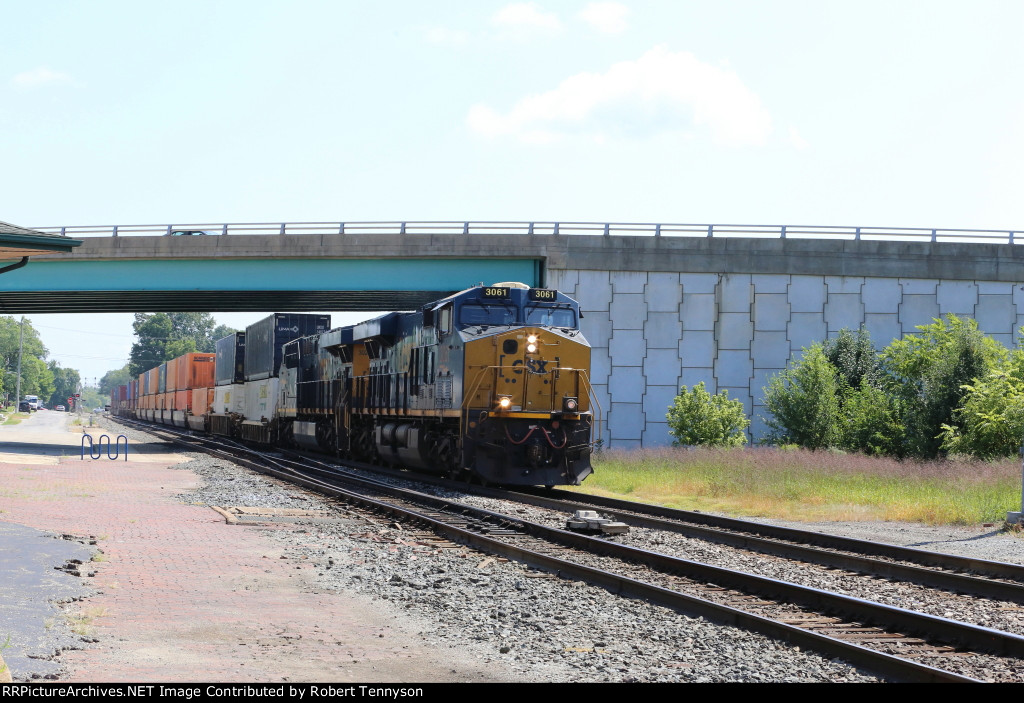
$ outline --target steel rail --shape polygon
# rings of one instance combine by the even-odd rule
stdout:
[[[417,481],[501,499],[511,499],[547,509],[562,511],[604,507],[609,516],[632,526],[670,531],[690,537],[747,550],[849,571],[914,583],[925,587],[1024,604],[1024,567],[1009,563],[970,559],[953,555],[773,526],[755,522],[709,515],[622,500],[556,490],[534,491],[514,490],[472,485],[431,476],[415,475]],[[348,461],[353,467],[403,479],[413,479],[407,472]],[[978,564],[987,566],[995,577],[1018,579],[1023,582],[1000,581],[954,571],[975,569]],[[323,471],[335,472],[327,463],[305,452],[278,450],[309,462],[316,462]],[[927,562],[928,568],[874,558],[871,553],[911,563]],[[828,547],[856,553],[835,552],[806,545],[820,541],[830,542]],[[719,529],[679,521],[699,522],[703,517]],[[651,515],[666,514],[667,519]]]
[[[816,532],[721,516],[557,489],[538,491],[519,489],[513,492],[533,500],[549,497],[587,508],[602,507],[624,523],[636,515],[645,515],[692,523],[777,539],[876,556],[881,556],[922,565],[986,575],[991,577],[1008,579],[1024,585],[1024,566],[1016,564],[956,555]]]
[[[879,623],[889,630],[895,625],[909,633],[1003,656],[1024,657],[1024,637],[811,588],[646,551],[556,529],[374,481],[344,473],[344,480],[397,498],[431,506],[435,510],[456,510],[459,522],[484,522],[502,533],[514,527],[528,535],[573,548],[645,565],[665,573],[717,584],[826,613],[843,612],[860,621]],[[974,679],[892,655],[681,592],[547,555],[469,530],[467,526],[453,525],[433,515],[392,505],[311,478],[298,476],[293,468],[270,468],[260,462],[282,465],[278,460],[262,456],[258,460],[238,457],[232,459],[257,470],[333,496],[368,504],[377,509],[429,525],[441,534],[472,546],[604,586],[613,592],[643,598],[809,646],[828,655],[842,657],[881,672],[915,680],[942,681],[970,681]],[[173,433],[169,428],[159,428],[160,432]]]
[[[642,510],[632,512],[619,508],[604,511],[614,519],[632,526],[670,531],[690,537],[733,547],[810,563],[914,583],[927,587],[994,599],[1024,603],[1024,583],[1010,582],[884,560],[867,555],[839,552],[773,538],[757,536],[756,527],[742,532],[710,527],[651,516],[643,513],[644,505],[639,504]],[[496,490],[484,488],[474,492],[493,493],[495,497],[504,497],[548,509],[566,511],[595,508],[599,504],[581,500],[549,498],[529,492]],[[919,550],[913,550],[903,561],[912,561]],[[941,563],[932,566],[947,568],[963,568]],[[807,532],[803,534],[814,536],[819,533]],[[749,523],[757,527],[761,523]],[[1024,579],[1024,567],[1020,568]]]
[[[506,489],[474,485],[443,478],[416,474],[416,481],[499,499],[510,499],[543,508],[565,512],[601,507],[608,516],[632,526],[670,531],[689,537],[795,560],[913,583],[926,587],[1000,600],[1024,603],[1024,566],[976,559],[794,529],[771,526],[756,522],[715,516],[623,500],[559,490]],[[359,468],[399,478],[413,478],[406,472],[347,461]],[[1013,579],[1004,581],[959,572],[971,570],[982,571],[993,577]],[[306,452],[293,452],[309,461],[319,461]],[[844,550],[839,552],[807,545],[820,542],[829,549]],[[886,561],[875,556],[900,560]],[[700,524],[705,517],[709,526]]]

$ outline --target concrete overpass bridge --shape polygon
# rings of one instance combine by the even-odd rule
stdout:
[[[761,388],[805,346],[834,335],[842,328],[866,326],[879,347],[948,312],[975,317],[983,329],[1010,347],[1024,321],[1024,252],[1018,231],[888,228],[574,223],[398,222],[394,223],[312,223],[36,228],[47,234],[62,234],[84,242],[70,254],[36,255],[28,266],[0,275],[0,315],[32,312],[348,310],[407,309],[476,283],[513,280],[560,289],[580,301],[585,316],[580,325],[594,348],[592,380],[607,417],[605,443],[616,448],[668,444],[665,412],[679,387],[704,381],[711,392],[727,389],[748,408],[755,441],[763,432]],[[176,231],[203,231],[205,235],[167,236]]]

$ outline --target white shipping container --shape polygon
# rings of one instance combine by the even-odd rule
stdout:
[[[237,413],[243,415],[245,411],[245,405],[246,393],[244,384],[230,384],[215,387],[214,402],[211,411],[215,414]]]
[[[245,417],[247,421],[254,421],[258,422],[265,418],[268,422],[273,418],[277,407],[279,386],[279,378],[272,377],[245,383]]]

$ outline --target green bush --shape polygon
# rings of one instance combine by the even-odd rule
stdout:
[[[841,330],[835,338],[804,350],[803,358],[772,379],[765,389],[764,404],[772,416],[767,422],[771,431],[766,440],[773,443],[790,443],[811,449],[835,448],[896,457],[936,458],[942,452],[986,458],[1014,456],[1024,438],[1024,349],[1019,348],[1011,354],[995,340],[982,333],[973,319],[949,315],[917,328],[918,332],[893,341],[880,353],[876,353],[866,331]]]
[[[719,446],[725,447],[741,446],[747,442],[745,431],[749,423],[740,400],[729,400],[727,390],[713,396],[706,391],[704,381],[690,389],[686,386],[682,386],[667,414],[669,433],[674,437],[673,446],[688,445]]]
[[[859,388],[846,390],[841,399],[841,424],[838,431],[840,445],[845,449],[872,455],[903,457],[906,452],[906,427],[902,419],[904,412],[900,398],[872,385],[864,377]]]
[[[895,340],[880,354],[895,383],[894,392],[899,394],[903,403],[910,453],[921,458],[934,458],[940,453],[949,426],[955,434],[962,431],[963,415],[955,413],[963,403],[967,387],[977,379],[984,377],[998,364],[1006,361],[1008,353],[999,343],[979,330],[975,320],[950,314],[930,325],[917,326],[921,333],[906,335],[902,340]]]
[[[841,329],[836,337],[825,341],[822,346],[825,357],[836,369],[840,385],[847,389],[860,389],[864,381],[874,387],[879,387],[883,374],[879,358],[867,330],[862,326],[855,333],[848,328]]]
[[[965,393],[963,404],[953,414],[959,425],[943,424],[942,449],[953,454],[964,454],[986,459],[1014,456],[1019,450],[1024,439],[1024,378],[1013,364],[1001,364],[985,377],[962,387]],[[1019,350],[1014,353],[1015,358],[1023,354]]]
[[[764,390],[764,404],[772,417],[765,419],[771,431],[766,439],[773,444],[793,443],[809,449],[821,449],[838,445],[840,438],[838,423],[840,413],[837,374],[835,367],[827,360],[822,345],[817,343],[803,350],[803,358],[798,362],[792,362],[789,369],[771,378]]]

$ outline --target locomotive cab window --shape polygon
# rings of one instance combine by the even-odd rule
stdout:
[[[561,307],[534,305],[536,306],[527,306],[525,323],[534,325],[565,328],[577,328],[575,311],[568,307]]]
[[[443,336],[451,333],[452,329],[452,307],[449,305],[443,308],[439,311],[437,328],[439,335]]]
[[[461,307],[459,317],[459,324],[463,327],[482,325],[495,326],[505,326],[517,324],[516,307],[495,302],[495,304],[466,304]]]

